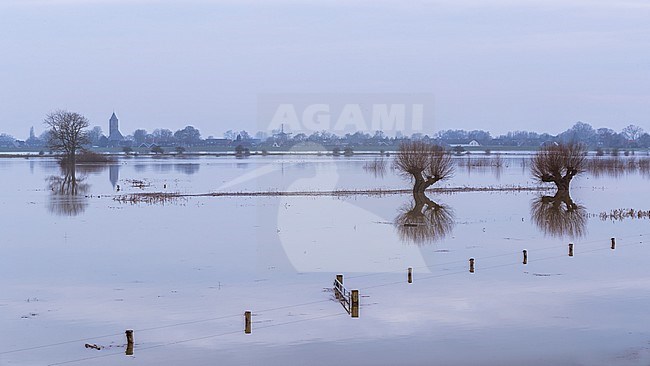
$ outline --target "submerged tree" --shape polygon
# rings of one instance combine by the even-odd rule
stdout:
[[[48,146],[52,151],[58,151],[63,153],[63,157],[62,162],[74,165],[76,161],[77,152],[82,149],[82,146],[89,143],[88,134],[83,130],[90,126],[87,118],[80,114],[63,110],[58,110],[47,115],[44,122],[49,127]]]
[[[532,173],[535,178],[542,182],[550,182],[555,183],[559,191],[568,191],[570,183],[573,177],[585,170],[585,162],[587,151],[585,145],[578,143],[559,144],[546,146],[541,148],[532,159]]]
[[[423,194],[426,189],[437,182],[452,177],[454,168],[451,156],[440,146],[430,144],[420,141],[409,141],[401,144],[394,161],[394,167],[403,175],[412,179],[414,183],[413,190],[413,195]]]

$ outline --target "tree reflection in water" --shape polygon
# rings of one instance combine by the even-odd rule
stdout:
[[[49,212],[57,215],[66,216],[75,216],[84,212],[88,205],[88,199],[85,193],[89,190],[89,184],[85,183],[83,178],[77,177],[75,167],[65,166],[61,168],[61,175],[53,175],[47,178],[48,186],[50,193],[48,208]]]
[[[454,226],[454,214],[452,209],[445,205],[437,204],[423,194],[414,194],[413,201],[400,208],[400,214],[394,219],[394,224],[399,236],[402,241],[413,243],[418,245],[429,244],[442,239],[451,232]]]
[[[541,196],[532,201],[531,212],[533,222],[547,235],[555,237],[562,237],[566,236],[575,238],[584,236],[586,233],[587,213],[584,206],[577,204],[572,200],[568,191],[559,191],[553,196]]]

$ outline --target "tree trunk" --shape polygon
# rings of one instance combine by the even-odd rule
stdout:
[[[558,191],[569,191],[570,185],[571,179],[572,181],[573,175],[571,174],[566,174],[564,177],[557,179],[554,180],[555,185],[556,184]]]
[[[429,179],[424,179],[421,174],[413,174],[415,182],[414,181],[413,192],[414,197],[424,193],[426,189],[435,183],[439,180],[432,177],[428,178]]]

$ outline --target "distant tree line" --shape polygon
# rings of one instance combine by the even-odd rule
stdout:
[[[608,128],[593,128],[589,123],[577,122],[572,127],[557,135],[527,131],[514,131],[498,136],[493,136],[486,130],[443,130],[431,135],[417,133],[407,136],[398,132],[393,136],[387,136],[382,130],[371,133],[360,132],[350,133],[340,136],[327,131],[318,131],[310,134],[302,133],[289,133],[284,131],[258,132],[253,135],[244,130],[229,130],[223,133],[223,137],[209,136],[203,139],[199,130],[192,126],[187,126],[174,132],[165,128],[159,128],[149,132],[144,129],[137,129],[125,137],[125,141],[120,143],[122,147],[137,148],[142,146],[183,147],[219,146],[234,148],[238,146],[244,149],[255,147],[259,149],[270,148],[289,148],[300,143],[312,143],[334,148],[359,147],[373,147],[381,149],[397,149],[403,141],[421,141],[446,146],[463,146],[467,145],[487,147],[539,147],[552,143],[582,143],[590,149],[615,149],[650,148],[650,135],[639,126],[630,125],[618,132]],[[48,130],[37,137],[31,128],[29,139],[20,142],[8,134],[0,134],[0,147],[44,147],[49,139]],[[111,146],[101,127],[95,126],[87,132],[88,146],[101,148]]]

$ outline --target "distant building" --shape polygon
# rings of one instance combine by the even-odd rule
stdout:
[[[140,148],[144,148],[149,149],[156,147],[158,147],[161,145],[154,143],[148,143],[144,142],[146,143],[142,143],[136,147]]]
[[[34,128],[33,125],[30,129],[29,137],[26,141],[25,144],[28,146],[33,147],[37,147],[42,146],[45,144],[40,139],[36,137],[34,132]]]
[[[476,140],[466,141],[468,140],[452,140],[446,142],[452,147],[458,147],[456,146],[463,147],[478,147],[482,145]]]
[[[108,136],[109,143],[114,144],[123,141],[124,139],[123,135],[120,133],[119,128],[119,122],[114,112],[109,120],[109,138]]]

